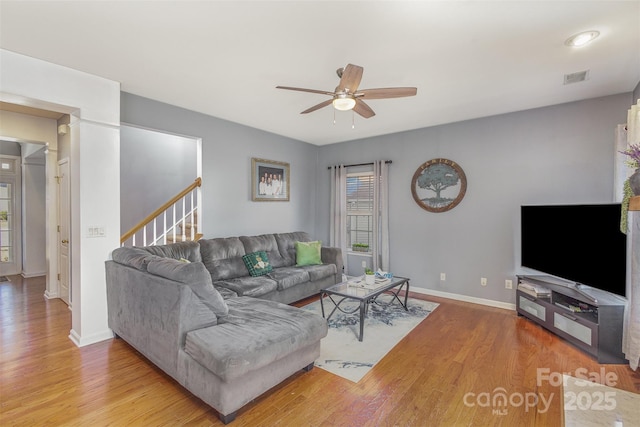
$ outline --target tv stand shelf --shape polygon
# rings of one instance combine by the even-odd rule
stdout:
[[[516,294],[516,303],[517,313],[544,327],[594,357],[600,363],[622,364],[627,363],[622,352],[622,335],[624,311],[626,300],[616,295],[597,289],[582,285],[577,288],[571,283],[549,276],[534,276],[524,275],[518,277],[518,288]],[[520,284],[529,284],[549,291],[543,294],[527,292]]]

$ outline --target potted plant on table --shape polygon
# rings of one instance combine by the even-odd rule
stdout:
[[[367,268],[365,268],[365,284],[370,285],[374,285],[375,283],[375,274],[371,269]]]

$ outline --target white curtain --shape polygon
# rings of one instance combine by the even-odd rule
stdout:
[[[624,184],[633,171],[626,165],[628,157],[621,152],[627,149],[627,132],[625,124],[618,124],[615,130],[615,150],[614,173],[614,202],[621,203],[624,197]]]
[[[627,141],[629,145],[634,144],[640,143],[640,99],[637,100],[637,104],[632,106],[628,112],[627,125]]]
[[[374,161],[374,188],[373,231],[373,268],[375,272],[378,268],[384,271],[390,271],[389,260],[389,222],[388,183],[388,165],[385,160]]]
[[[630,211],[629,215],[627,239],[628,239],[627,272],[628,279],[626,292],[628,301],[624,317],[623,342],[623,352],[633,370],[637,370],[640,360],[640,211]],[[627,144],[640,144],[640,99],[638,103],[631,108],[628,113],[627,132]]]
[[[331,167],[331,184],[330,207],[331,212],[330,229],[330,246],[341,248],[343,257],[344,273],[348,272],[347,239],[347,214],[346,191],[346,183],[347,173],[346,168],[342,165]]]

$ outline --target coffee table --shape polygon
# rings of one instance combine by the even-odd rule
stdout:
[[[325,318],[324,299],[326,295],[334,305],[334,308],[326,318],[328,322],[334,313],[338,310],[346,314],[353,314],[359,311],[359,333],[358,340],[363,342],[364,324],[364,319],[367,312],[369,304],[374,303],[385,306],[391,304],[396,300],[401,304],[404,309],[408,311],[407,305],[407,301],[409,290],[409,278],[395,276],[384,283],[378,283],[376,287],[363,287],[364,280],[362,277],[354,278],[320,290],[320,298],[322,314]],[[340,305],[344,302],[349,300],[354,300],[359,302],[359,306],[350,311],[341,309]],[[393,295],[392,300],[388,303],[382,303],[377,301],[378,296],[384,294]],[[404,302],[401,299],[399,293],[405,289]]]

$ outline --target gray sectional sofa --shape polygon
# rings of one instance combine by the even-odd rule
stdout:
[[[320,351],[320,341],[327,333],[327,323],[322,317],[286,304],[318,293],[321,288],[342,281],[342,255],[340,249],[321,247],[322,264],[296,266],[295,243],[312,241],[306,232],[209,239],[140,248],[119,248],[113,251],[111,260],[106,261],[108,313],[109,326],[114,332],[187,389],[218,411],[220,419],[226,424],[234,419],[238,409],[301,369],[310,370]],[[242,256],[264,250],[273,270],[261,276],[251,276]]]

